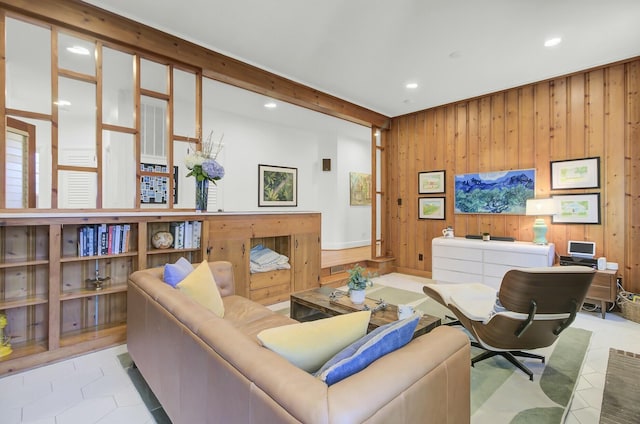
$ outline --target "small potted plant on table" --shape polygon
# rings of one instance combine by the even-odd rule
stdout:
[[[357,264],[349,270],[349,279],[347,284],[351,301],[355,304],[360,304],[364,303],[365,295],[365,289],[373,285],[371,279],[372,275],[368,272],[365,276],[365,268]]]

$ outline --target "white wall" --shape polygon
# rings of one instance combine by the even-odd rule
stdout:
[[[349,206],[349,172],[370,173],[370,128],[354,124],[291,105],[281,104],[274,110],[266,111],[263,104],[270,100],[263,96],[210,80],[205,80],[203,87],[203,131],[206,136],[213,129],[215,139],[224,132],[224,149],[218,158],[225,168],[226,175],[218,184],[218,208],[228,211],[319,211],[322,215],[322,249],[336,249],[370,245],[371,206]],[[298,207],[258,207],[258,164],[298,168]],[[322,171],[322,158],[331,158],[331,172]],[[176,158],[176,164],[180,166],[180,159]]]

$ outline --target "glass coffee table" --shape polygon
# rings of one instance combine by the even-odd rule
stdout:
[[[298,321],[309,321],[348,313],[364,309],[364,306],[353,305],[350,301],[347,293],[330,287],[323,287],[296,293],[290,294],[290,317]],[[382,308],[377,299],[367,298],[365,303],[372,311],[368,331],[397,320],[397,305],[387,304]],[[414,338],[427,333],[441,324],[441,318],[425,314],[419,321],[414,334]],[[335,297],[331,296],[333,292],[341,294]]]

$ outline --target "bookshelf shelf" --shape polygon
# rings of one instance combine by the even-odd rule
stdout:
[[[48,299],[41,297],[28,297],[20,299],[7,299],[0,301],[0,311],[5,310],[5,311],[11,309],[48,303]]]
[[[42,265],[46,265],[50,262],[47,260],[35,260],[31,261],[24,261],[10,262],[0,263],[0,269],[14,268],[18,267],[37,266]]]
[[[67,292],[63,292],[60,297],[60,301],[65,301],[73,299],[90,297],[97,296],[102,296],[109,295],[115,293],[121,293],[127,291],[127,284],[118,284],[106,286],[99,290],[89,289],[82,289],[72,290]]]
[[[149,255],[170,254],[175,253],[196,252],[200,250],[199,246],[198,248],[173,249],[156,249],[148,251],[146,255]]]
[[[118,258],[125,257],[135,257],[139,254],[136,250],[131,252],[118,254],[113,254],[93,256],[69,256],[61,257],[60,260],[61,263],[74,262],[80,262],[96,260],[105,260]]]

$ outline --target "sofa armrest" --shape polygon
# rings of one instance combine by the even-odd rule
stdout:
[[[399,422],[424,422],[426,416],[429,422],[457,424],[470,422],[470,345],[468,337],[462,331],[446,326],[441,326],[426,334],[415,339],[402,348],[380,358],[363,370],[329,387],[329,400],[330,422],[357,422],[376,423]]]

